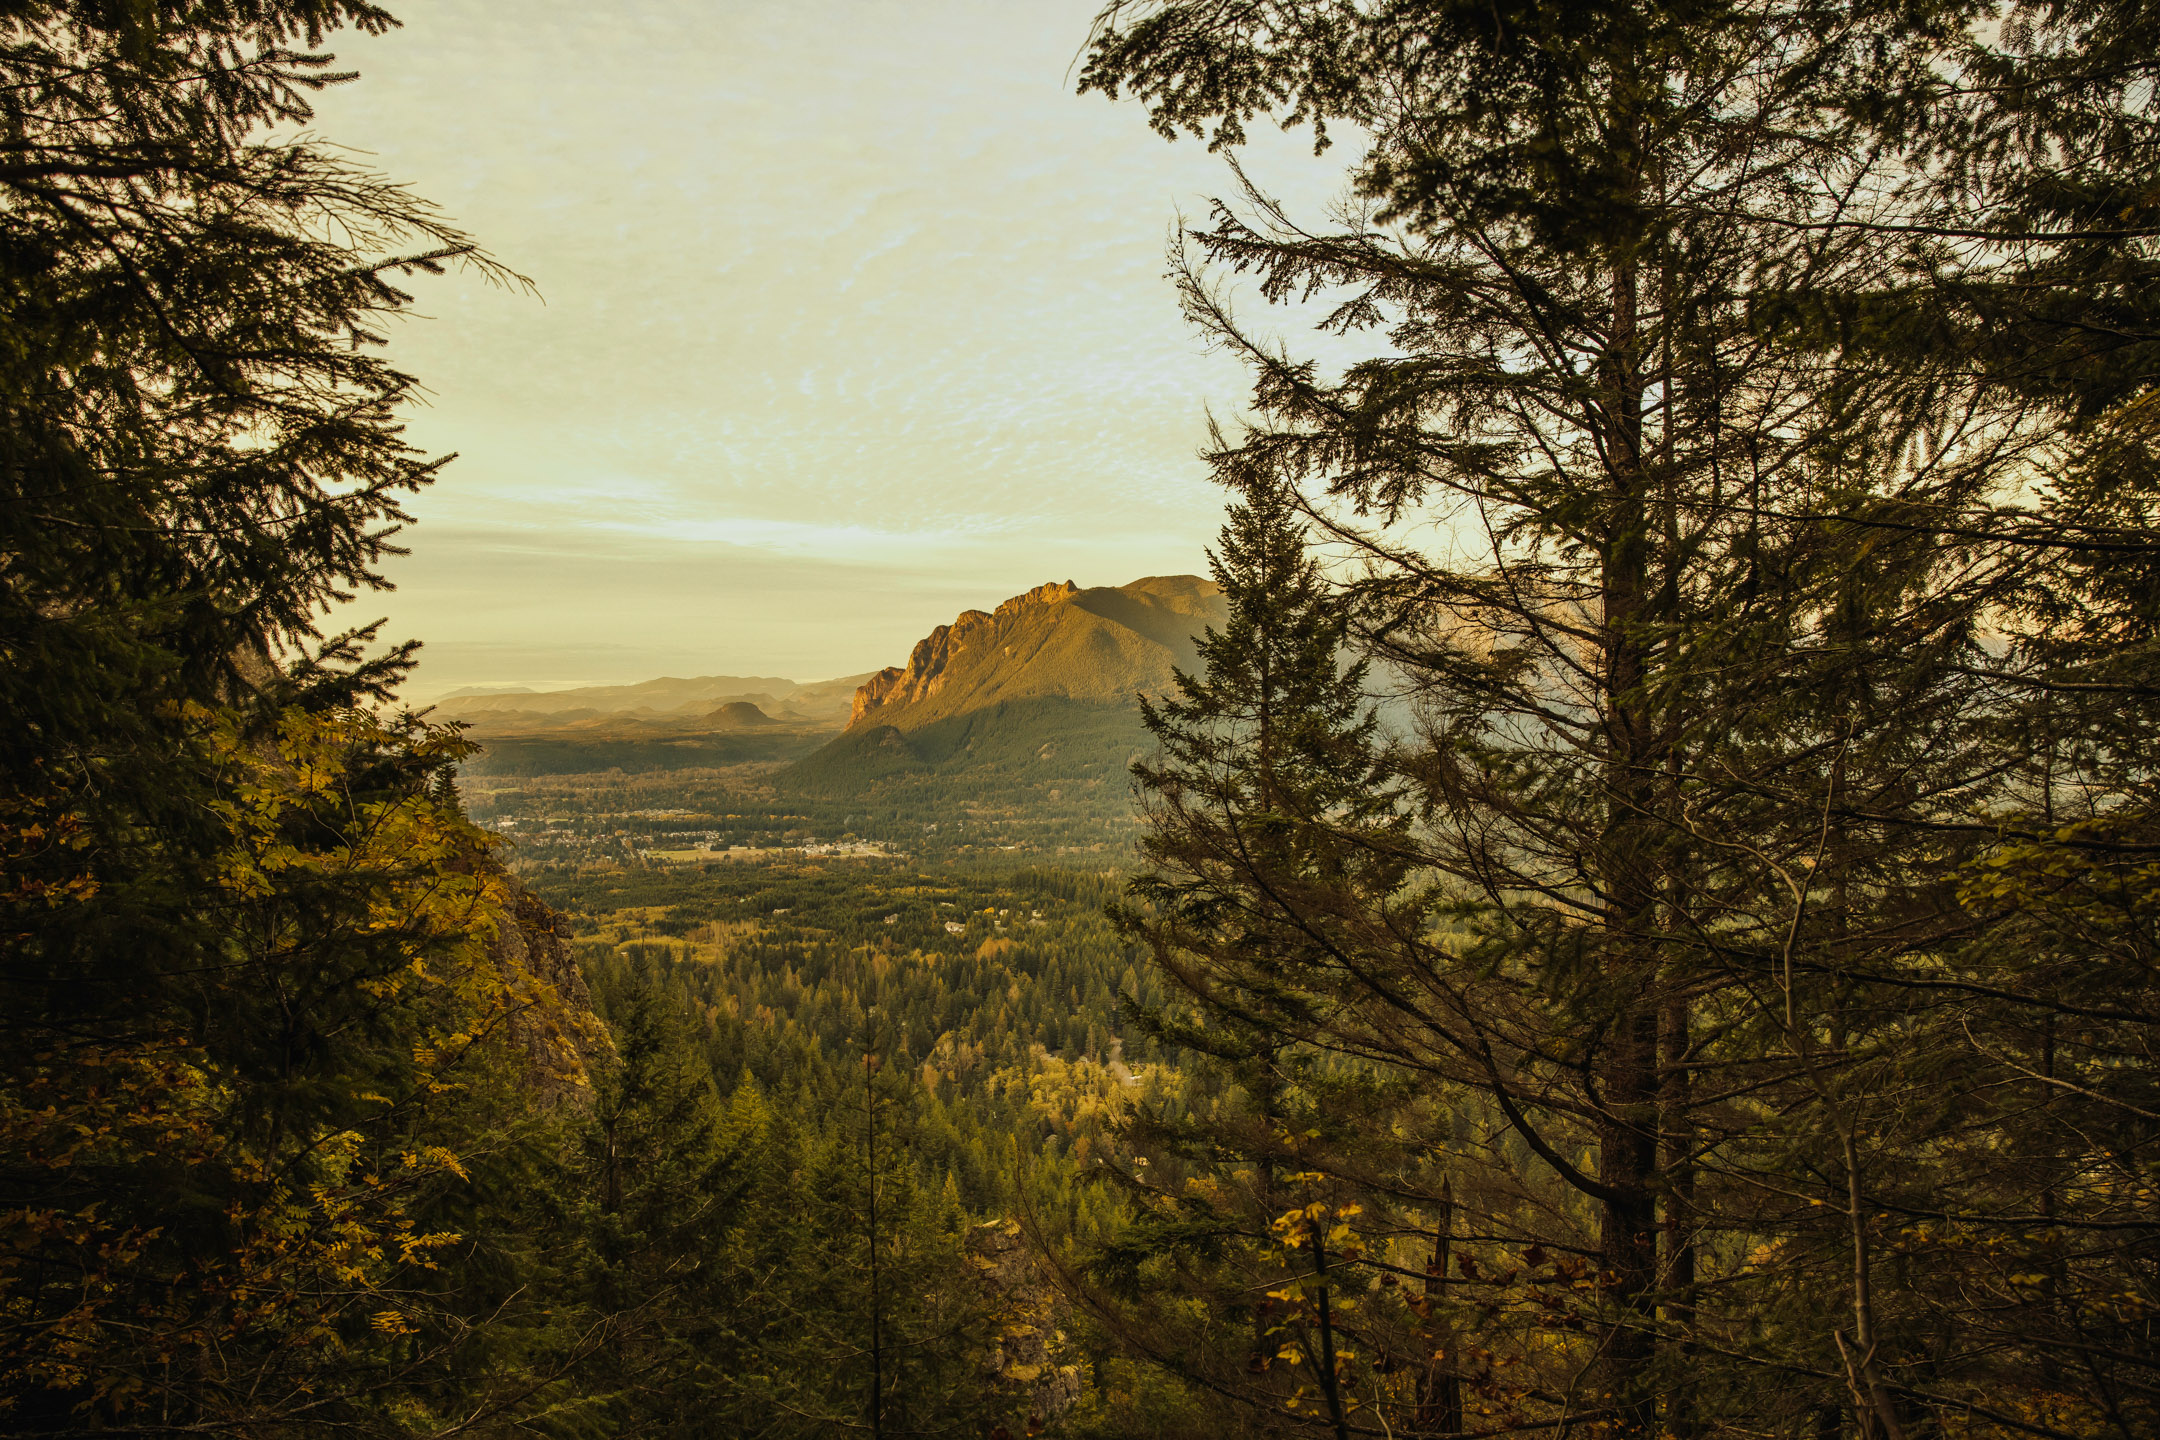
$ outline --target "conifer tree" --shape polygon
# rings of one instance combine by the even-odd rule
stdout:
[[[732,1425],[806,1439],[842,1430],[895,1435],[987,1430],[1008,1400],[990,1366],[993,1307],[964,1251],[969,1219],[953,1189],[922,1173],[913,1151],[921,1096],[889,1015],[870,1003],[879,956],[865,946],[833,974],[839,1024],[831,1038],[846,1060],[834,1066],[813,1060],[787,1118],[766,1131],[760,1179],[747,1196],[735,1272],[764,1278],[742,1313],[742,1351],[719,1397]]]
[[[1341,840],[1399,883],[1279,892],[1258,862],[1228,886],[1289,901],[1292,969],[1225,1007],[1273,1037],[1399,1084],[1404,1101],[1360,1137],[1392,1160],[1361,1159],[1347,1134],[1325,1171],[1392,1203],[1360,1224],[1422,1230],[1444,1254],[1454,1214],[1476,1235],[1418,1307],[1478,1299],[1476,1340],[1513,1374],[1480,1397],[1500,1426],[1597,1423],[1624,1434],[1837,1425],[1892,1436],[1913,1421],[2021,1424],[1993,1401],[2010,1352],[1961,1344],[1963,1304],[1884,1280],[1919,1263],[1886,1217],[1923,1214],[1960,1082],[1912,1104],[1914,1075],[1970,1073],[1955,988],[1937,985],[1994,919],[1948,898],[2038,794],[2010,714],[2045,662],[1990,635],[2047,570],[2027,498],[2079,451],[2075,404],[1998,342],[1983,295],[2036,279],[2024,260],[1960,241],[1950,163],[1929,146],[1965,99],[1944,95],[1976,12],[1953,6],[1713,8],[1298,4],[1252,8],[1173,1],[1107,9],[1082,85],[1141,97],[1158,129],[1234,148],[1257,117],[1355,133],[1350,200],[1325,228],[1301,222],[1248,182],[1179,251],[1188,312],[1254,372],[1253,423],[1210,456],[1231,491],[1295,482],[1309,522],[1358,567],[1355,643],[1399,675],[1423,713],[1393,768],[1408,824],[1378,840],[1341,826]],[[1339,372],[1257,340],[1214,281],[1251,272],[1265,300],[1328,298],[1327,328],[1385,342]],[[1959,1206],[1955,1222],[2009,1237],[2015,1212]],[[2141,126],[2134,83],[2109,115]],[[1397,1433],[1424,1408],[1397,1386]],[[2109,1414],[2093,1389],[2060,1404]]]
[[[1177,674],[1174,693],[1140,702],[1159,753],[1133,766],[1148,825],[1140,847],[1149,867],[1130,887],[1136,903],[1114,911],[1124,932],[1144,944],[1175,998],[1141,1016],[1156,1037],[1179,1045],[1208,1071],[1221,1107],[1204,1123],[1139,1122],[1133,1137],[1211,1176],[1206,1198],[1139,1189],[1147,1208],[1103,1258],[1110,1273],[1127,1272],[1157,1251],[1199,1266],[1200,1292],[1226,1323],[1211,1348],[1183,1335],[1158,1337],[1194,1380],[1262,1402],[1261,1423],[1289,1396],[1311,1392],[1314,1412],[1343,1435],[1359,1402],[1343,1392],[1337,1319],[1363,1280],[1342,1283],[1351,1256],[1338,1252],[1328,1270],[1332,1209],[1302,1159],[1309,1138],[1336,1126],[1314,1102],[1329,1086],[1279,1018],[1313,1002],[1299,987],[1314,952],[1332,943],[1312,899],[1339,886],[1384,893],[1400,882],[1387,843],[1402,828],[1366,688],[1367,665],[1345,660],[1350,616],[1307,546],[1307,526],[1288,486],[1258,480],[1234,503],[1210,562],[1229,616],[1197,640],[1202,672]]]
[[[590,1255],[580,1302],[611,1334],[579,1374],[579,1389],[604,1400],[624,1429],[650,1435],[698,1434],[743,1356],[740,1339],[762,1299],[756,1280],[733,1265],[734,1233],[746,1219],[744,1203],[757,1177],[750,1152],[764,1137],[720,1101],[705,1061],[695,1047],[678,997],[641,982],[624,993],[600,996],[615,1041],[613,1056],[597,1068],[589,1110],[576,1137],[580,1211]]]
[[[1127,932],[1146,942],[1162,972],[1233,1023],[1212,1045],[1234,1051],[1259,1035],[1238,1032],[1239,990],[1288,1004],[1299,968],[1292,957],[1316,944],[1300,899],[1340,883],[1386,891],[1400,876],[1373,847],[1401,826],[1393,790],[1379,754],[1378,725],[1365,695],[1366,663],[1344,663],[1350,617],[1307,549],[1305,524],[1289,487],[1263,478],[1234,503],[1210,565],[1230,613],[1220,632],[1210,627],[1198,641],[1201,674],[1177,673],[1175,693],[1141,701],[1142,718],[1161,748],[1132,771],[1150,821],[1140,849],[1150,868],[1132,889],[1148,908],[1119,915]],[[1238,1050],[1239,1060],[1255,1062],[1260,1101],[1268,1063],[1258,1055]]]
[[[319,44],[340,26],[379,31],[394,21],[373,4],[265,1],[228,6],[31,4],[0,20],[0,73],[7,123],[0,145],[0,307],[11,342],[0,364],[0,704],[12,719],[0,741],[0,821],[10,827],[6,982],[27,987],[7,1012],[14,1045],[36,1046],[75,1033],[101,1005],[132,1014],[163,1002],[160,973],[194,971],[202,861],[221,844],[205,796],[217,783],[190,705],[216,708],[269,689],[265,715],[297,699],[318,706],[377,694],[409,664],[409,647],[361,664],[357,635],[311,643],[327,603],[376,586],[407,496],[441,467],[403,440],[399,411],[415,383],[381,355],[382,330],[410,303],[399,277],[459,261],[505,275],[422,201],[295,132],[313,91],[340,79]],[[298,646],[283,675],[271,655]]]
[[[160,973],[194,971],[201,864],[221,844],[204,794],[217,784],[198,712],[269,688],[268,715],[296,699],[319,705],[376,693],[409,662],[409,648],[361,665],[355,637],[335,638],[280,679],[271,651],[308,642],[327,602],[376,585],[406,496],[440,468],[404,442],[398,412],[414,383],[380,355],[381,329],[410,303],[397,278],[460,258],[502,275],[424,203],[315,143],[272,132],[308,119],[307,95],[340,78],[315,46],[341,25],[379,31],[393,21],[372,4],[264,2],[229,6],[32,4],[0,21],[7,133],[0,143],[0,298],[11,343],[0,363],[0,635],[0,702],[12,719],[0,741],[0,818],[10,827],[6,982],[25,988],[7,1008],[11,1047],[67,1042],[101,1005],[135,1016],[165,1001]]]
[[[523,973],[490,938],[515,925],[516,899],[440,779],[469,751],[452,732],[357,711],[410,665],[410,646],[365,662],[367,631],[324,639],[315,630],[327,603],[379,584],[403,501],[440,467],[403,440],[399,412],[414,383],[381,355],[382,329],[410,303],[400,277],[462,261],[505,277],[426,204],[299,133],[312,91],[340,79],[320,45],[333,31],[394,23],[373,4],[272,0],[206,6],[32,2],[0,24],[0,676],[0,1094],[9,1098],[0,1187],[6,1198],[7,1423],[28,1434],[146,1425],[256,1433],[309,1423],[367,1428],[426,1393],[467,1318],[427,1281],[450,1232],[430,1229],[526,1103],[500,1080],[523,1069],[510,1035],[562,1019],[545,977]]]

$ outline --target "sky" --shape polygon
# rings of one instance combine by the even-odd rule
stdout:
[[[389,618],[386,634],[425,642],[413,700],[474,686],[551,688],[713,673],[824,679],[896,664],[930,627],[1053,578],[1091,585],[1201,570],[1223,506],[1198,457],[1209,412],[1234,418],[1247,392],[1241,370],[1186,326],[1164,274],[1170,230],[1230,187],[1226,167],[1194,141],[1164,142],[1135,104],[1072,93],[1094,0],[587,0],[412,0],[387,37],[340,36],[332,49],[363,78],[322,95],[313,129],[431,199],[539,292],[492,288],[476,273],[418,280],[419,316],[392,334],[390,354],[430,392],[409,423],[415,444],[460,457],[416,504],[391,593],[365,597],[336,621]],[[1296,204],[1323,205],[1343,170],[1340,150],[1316,160],[1303,134],[1257,137],[1244,162],[1266,188]]]

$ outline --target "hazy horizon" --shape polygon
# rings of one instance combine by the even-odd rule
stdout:
[[[1136,106],[1071,93],[1095,0],[1022,6],[951,0],[906,9],[872,0],[745,4],[720,12],[655,0],[594,14],[554,1],[514,9],[445,0],[385,38],[339,37],[338,62],[363,76],[320,97],[316,133],[371,155],[539,286],[541,298],[490,288],[471,273],[417,281],[419,319],[394,333],[390,353],[432,392],[409,432],[424,449],[462,455],[416,504],[411,554],[387,567],[396,592],[362,598],[338,619],[390,618],[386,634],[426,643],[411,699],[482,685],[549,689],[711,673],[834,679],[898,662],[929,627],[1052,578],[1099,586],[1201,569],[1222,505],[1196,457],[1209,413],[1236,414],[1247,391],[1242,371],[1187,330],[1163,273],[1168,228],[1228,187],[1227,171],[1196,142],[1163,143]],[[1328,196],[1342,156],[1314,162],[1304,133],[1260,139],[1245,159],[1265,185],[1308,203]]]

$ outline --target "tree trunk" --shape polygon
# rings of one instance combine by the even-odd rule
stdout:
[[[1460,1435],[1463,1429],[1461,1385],[1452,1326],[1442,1319],[1428,1321],[1427,1333],[1430,1350],[1420,1385],[1413,1427],[1418,1434],[1435,1437]],[[1433,1255],[1423,1290],[1429,1305],[1439,1306],[1451,1262],[1454,1205],[1451,1180],[1443,1179]]]
[[[1329,1413],[1331,1425],[1338,1440],[1349,1440],[1346,1412],[1340,1392],[1330,1301],[1330,1282],[1328,1276],[1324,1229],[1325,1217],[1314,1217],[1308,1212],[1308,1235],[1312,1246],[1315,1277],[1317,1281],[1316,1313],[1319,1338],[1318,1376]]]
[[[1662,1289],[1666,1296],[1664,1316],[1669,1332],[1682,1337],[1677,1343],[1685,1356],[1696,1310],[1692,1293],[1697,1271],[1693,1230],[1694,1175],[1692,1161],[1691,1080],[1688,1068],[1690,1037],[1689,1006],[1675,976],[1668,979],[1661,1026],[1660,1130],[1664,1192]],[[1699,1433],[1685,1364],[1665,1395],[1665,1427],[1676,1440],[1686,1440]]]
[[[1661,779],[1653,726],[1642,692],[1652,658],[1644,632],[1651,580],[1650,539],[1643,466],[1638,264],[1624,256],[1613,273],[1611,339],[1602,367],[1603,434],[1612,483],[1601,579],[1606,820],[1597,877],[1603,892],[1610,1027],[1594,1077],[1599,1091],[1599,1181],[1604,1186],[1601,1247],[1610,1317],[1600,1365],[1605,1398],[1615,1409],[1614,1431],[1624,1435],[1648,1435],[1655,1425],[1655,1401],[1648,1380],[1656,1349],[1648,1314],[1658,1272],[1656,1202],[1659,1013],[1655,997],[1659,967],[1653,926],[1658,896],[1646,825]]]

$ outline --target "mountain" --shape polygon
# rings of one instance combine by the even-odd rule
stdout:
[[[999,703],[1045,698],[1130,708],[1136,694],[1163,692],[1172,682],[1172,667],[1196,668],[1195,634],[1226,615],[1219,590],[1211,581],[1189,576],[1149,577],[1124,586],[1082,590],[1070,581],[1042,585],[1006,601],[991,612],[969,610],[917,643],[907,665],[880,670],[855,692],[849,729],[884,723],[906,732]]]
[[[667,677],[634,685],[585,687],[551,692],[490,692],[448,697],[434,708],[437,717],[462,722],[483,748],[463,769],[474,777],[585,774],[619,769],[632,774],[746,765],[768,766],[796,760],[819,747],[848,722],[853,695],[867,675],[808,684],[775,677]]]
[[[968,610],[916,643],[905,665],[809,686],[774,677],[704,676],[546,692],[473,694],[445,699],[436,713],[466,723],[485,748],[465,769],[474,776],[728,773],[726,782],[840,808],[839,825],[905,841],[912,835],[990,846],[1019,841],[1050,847],[1098,848],[1125,844],[1133,821],[1128,766],[1152,744],[1140,723],[1135,696],[1168,690],[1175,670],[1199,667],[1193,636],[1227,617],[1217,586],[1186,574],[1085,590],[1068,581],[1039,585],[987,611]]]
[[[936,825],[965,824],[987,833],[1102,837],[1102,827],[1130,822],[1129,764],[1151,743],[1139,719],[1136,696],[1168,690],[1175,669],[1197,669],[1196,633],[1227,618],[1218,587],[1196,575],[1144,578],[1124,586],[1081,589],[1069,581],[1038,586],[988,611],[968,611],[917,642],[907,664],[878,671],[856,690],[848,730],[776,776],[776,785],[805,795],[864,802],[879,812]]]
[[[737,704],[756,708],[762,720],[831,729],[849,721],[853,693],[869,677],[861,675],[805,684],[778,677],[707,676],[690,678],[666,677],[631,685],[585,687],[547,692],[500,690],[454,694],[440,701],[434,709],[439,718],[466,722],[477,735],[552,732],[571,727],[589,730],[612,728],[617,722],[632,721],[678,729],[703,729],[709,719]]]

